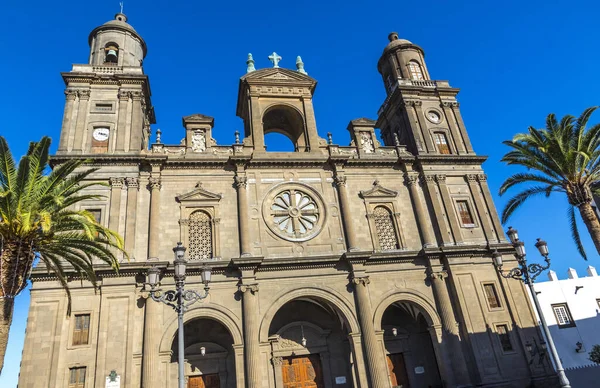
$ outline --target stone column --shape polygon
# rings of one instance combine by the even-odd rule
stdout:
[[[151,191],[150,212],[148,255],[150,259],[159,259],[159,249],[160,243],[159,239],[160,225],[160,191],[161,185],[160,178],[156,177],[149,177],[149,186]]]
[[[474,152],[463,121],[459,108],[459,103],[455,101],[450,103],[451,108],[453,113],[454,113],[454,117],[457,123],[465,145],[467,153],[472,153]]]
[[[405,177],[414,206],[416,219],[423,242],[423,247],[430,247],[434,246],[433,239],[431,233],[431,226],[427,220],[425,215],[426,215],[425,209],[420,197],[418,187],[418,174],[407,174]]]
[[[86,132],[86,122],[88,111],[88,103],[90,96],[90,90],[78,90],[79,101],[76,124],[75,129],[75,135],[73,147],[73,151],[80,151],[84,149],[83,142],[84,133]]]
[[[338,192],[344,229],[346,237],[347,249],[349,251],[354,251],[358,250],[358,245],[356,240],[356,236],[352,219],[347,187],[346,184],[346,176],[336,175],[334,179]]]
[[[362,276],[360,277],[354,276],[352,280],[354,287],[360,325],[364,343],[365,353],[370,380],[369,388],[388,388],[390,384],[388,379],[387,366],[379,347],[373,323],[373,317],[367,287],[370,282],[368,276]]]
[[[438,188],[433,175],[424,175],[424,182],[427,188],[428,194],[434,210],[436,221],[442,241],[441,240],[441,245],[444,246],[451,244],[451,237],[445,221],[445,214],[442,208],[437,192]]]
[[[145,304],[145,308],[143,356],[142,388],[159,388],[163,387],[162,380],[158,372],[159,366],[159,348],[160,336],[162,329],[159,320],[161,304],[148,297]],[[152,176],[149,180],[149,185],[151,192],[149,234],[149,260],[157,260],[159,243],[158,239],[159,225],[160,185],[160,179]]]
[[[124,187],[124,178],[110,178],[111,192],[110,200],[109,223],[109,229],[118,232],[120,211],[121,199],[121,193]]]
[[[250,232],[248,214],[247,184],[247,177],[244,175],[235,175],[235,185],[237,189],[238,199],[238,216],[239,224],[240,246],[240,256],[251,256]]]
[[[138,198],[139,182],[138,178],[128,177],[130,178],[126,178],[127,190],[126,218],[125,237],[125,250],[132,258],[134,254],[135,244],[135,230],[137,214],[136,214]]]
[[[450,227],[453,237],[455,243],[459,244],[463,243],[462,235],[455,208],[453,203],[450,197],[446,182],[446,175],[437,174],[439,175],[435,175],[435,179],[438,185],[444,208],[449,221]]]
[[[460,342],[460,337],[458,325],[456,321],[453,308],[445,279],[448,277],[447,271],[443,270],[436,271],[430,268],[430,277],[434,294],[442,322],[442,346],[440,347],[444,353],[443,356],[445,365],[452,365],[447,369],[448,373],[446,385],[451,386],[464,385],[469,383],[468,373]]]
[[[490,218],[489,213],[487,209],[482,200],[482,194],[479,185],[477,181],[477,175],[473,174],[468,174],[466,177],[474,202],[476,209],[475,209],[481,222],[484,233],[486,238],[488,242],[495,242],[497,239],[494,234],[490,222]]]
[[[310,148],[311,151],[317,151],[319,147],[318,137],[318,133],[316,128],[316,124],[314,110],[311,98],[303,98],[304,113],[306,124],[307,148]]]
[[[245,352],[246,388],[262,388],[260,351],[259,334],[258,299],[258,284],[240,284],[238,290],[242,293],[243,321]]]
[[[485,174],[478,174],[477,179],[481,188],[482,193],[484,197],[486,207],[489,211],[492,222],[494,227],[496,236],[499,242],[505,240],[502,227],[499,216],[494,205],[493,201],[489,187],[487,183],[487,178]]]
[[[282,365],[283,361],[282,357],[278,356],[273,356],[271,360],[274,370],[274,378],[275,388],[284,388],[283,384],[283,380]]]
[[[77,96],[77,92],[72,89],[68,89],[64,91],[66,98],[63,120],[58,151],[68,151],[69,141],[70,135],[72,131],[72,122],[73,110],[74,102]]]
[[[115,149],[118,151],[124,151],[125,149],[126,138],[127,130],[127,113],[130,94],[129,92],[120,91],[118,95],[119,101],[118,121],[116,131],[117,137]]]
[[[466,153],[464,144],[464,140],[461,133],[458,128],[454,118],[454,114],[451,109],[451,102],[444,101],[441,105],[448,123],[449,128],[453,138],[454,138],[454,143],[456,147],[457,154],[462,155]]]
[[[131,123],[130,134],[129,151],[134,151],[139,152],[141,149],[141,142],[143,127],[143,122],[142,99],[145,97],[141,91],[135,91],[131,92],[132,96],[132,118]]]

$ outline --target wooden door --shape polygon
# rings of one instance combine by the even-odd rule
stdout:
[[[319,355],[318,354],[312,355],[296,357],[287,357],[283,359],[282,368],[283,384],[284,388],[322,388],[324,387],[321,363]]]
[[[207,375],[189,377],[188,388],[220,388],[220,382],[218,374],[209,374]]]
[[[402,352],[397,354],[387,354],[387,361],[388,369],[392,387],[398,387],[405,388],[409,387],[409,383],[405,365],[404,358]]]

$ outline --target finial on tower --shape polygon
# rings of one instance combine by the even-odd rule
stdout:
[[[273,64],[273,68],[279,68],[279,63],[282,59],[281,55],[280,57],[276,52],[273,52],[268,58]]]
[[[301,56],[297,56],[296,62],[297,72],[307,75],[308,75],[304,68],[304,64],[301,58]]]
[[[161,144],[161,135],[162,133],[160,129],[161,128],[157,129],[156,134],[156,144]]]
[[[120,13],[123,14],[124,4],[124,3],[122,0],[120,3],[119,1],[120,9]]]
[[[391,32],[388,36],[388,40],[391,42],[395,40],[398,40],[399,38],[399,37],[397,32]]]
[[[248,56],[248,58],[246,62],[247,66],[247,73],[249,73],[254,71],[257,69],[255,69],[253,57],[251,53],[249,53]]]

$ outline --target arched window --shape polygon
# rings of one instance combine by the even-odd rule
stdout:
[[[281,105],[270,108],[263,116],[263,129],[264,135],[275,133],[282,135],[291,141],[294,146],[290,150],[289,143],[284,140],[281,144],[284,146],[279,148],[276,144],[275,147],[267,148],[267,151],[279,151],[283,150],[300,151],[305,151],[307,146],[307,141],[304,120],[303,116],[295,109],[289,106]]]
[[[378,241],[379,245],[379,249],[383,251],[399,249],[399,244],[395,226],[394,225],[393,216],[389,209],[383,206],[377,206],[373,211],[373,217]]]
[[[446,134],[443,132],[435,132],[434,135],[434,139],[437,149],[440,154],[451,154],[451,153],[447,139]]]
[[[212,224],[211,217],[206,212],[198,210],[192,213],[189,218],[189,258],[192,260],[205,260],[213,257],[213,247]]]
[[[411,79],[416,80],[423,80],[424,78],[421,66],[418,62],[414,61],[410,61],[408,65],[409,70]]]
[[[117,64],[118,62],[119,49],[117,44],[115,43],[107,43],[105,47],[105,57],[104,62],[106,63],[110,63]]]

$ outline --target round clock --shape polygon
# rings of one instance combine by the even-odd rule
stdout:
[[[97,128],[93,131],[92,135],[95,140],[98,141],[102,142],[108,140],[110,132],[108,128]]]
[[[427,112],[426,116],[428,120],[436,124],[441,122],[441,117],[439,113],[435,111],[431,110]]]

